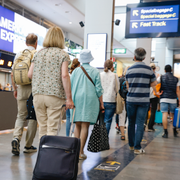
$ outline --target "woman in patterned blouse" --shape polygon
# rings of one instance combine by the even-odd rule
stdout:
[[[58,27],[51,27],[48,31],[44,40],[43,45],[44,48],[39,51],[35,54],[28,74],[29,78],[32,78],[32,92],[35,100],[33,100],[37,118],[39,125],[39,139],[44,135],[57,135],[58,127],[59,121],[61,114],[62,105],[66,102],[66,107],[71,110],[74,106],[71,95],[71,88],[70,79],[68,71],[68,65],[70,62],[69,54],[64,51],[64,36],[62,30]]]

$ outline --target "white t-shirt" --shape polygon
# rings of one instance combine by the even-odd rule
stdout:
[[[114,73],[109,70],[108,71],[107,73],[105,72],[100,73],[101,79],[101,83],[104,90],[103,97],[103,102],[116,102],[116,82],[117,80],[118,91],[119,89],[119,82],[118,75]]]
[[[161,98],[160,101],[160,103],[165,102],[163,103],[167,103],[176,104],[177,103],[177,99]],[[159,83],[161,83],[161,80],[159,76],[157,79],[158,84]],[[178,81],[177,86],[180,86],[180,84]]]

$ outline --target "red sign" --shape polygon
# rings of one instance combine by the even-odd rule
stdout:
[[[115,57],[111,57],[110,60],[113,60],[111,61],[115,62]]]

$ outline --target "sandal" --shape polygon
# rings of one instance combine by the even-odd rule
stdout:
[[[121,136],[121,140],[125,140],[125,136]]]

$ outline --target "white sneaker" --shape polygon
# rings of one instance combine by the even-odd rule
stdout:
[[[136,154],[141,154],[145,153],[145,150],[141,148],[140,150],[135,149],[134,152]]]
[[[84,154],[80,154],[79,156],[79,160],[84,160],[88,157]]]
[[[30,153],[37,152],[37,148],[33,146],[29,147],[31,148],[24,147],[24,148],[23,152],[26,153]]]

